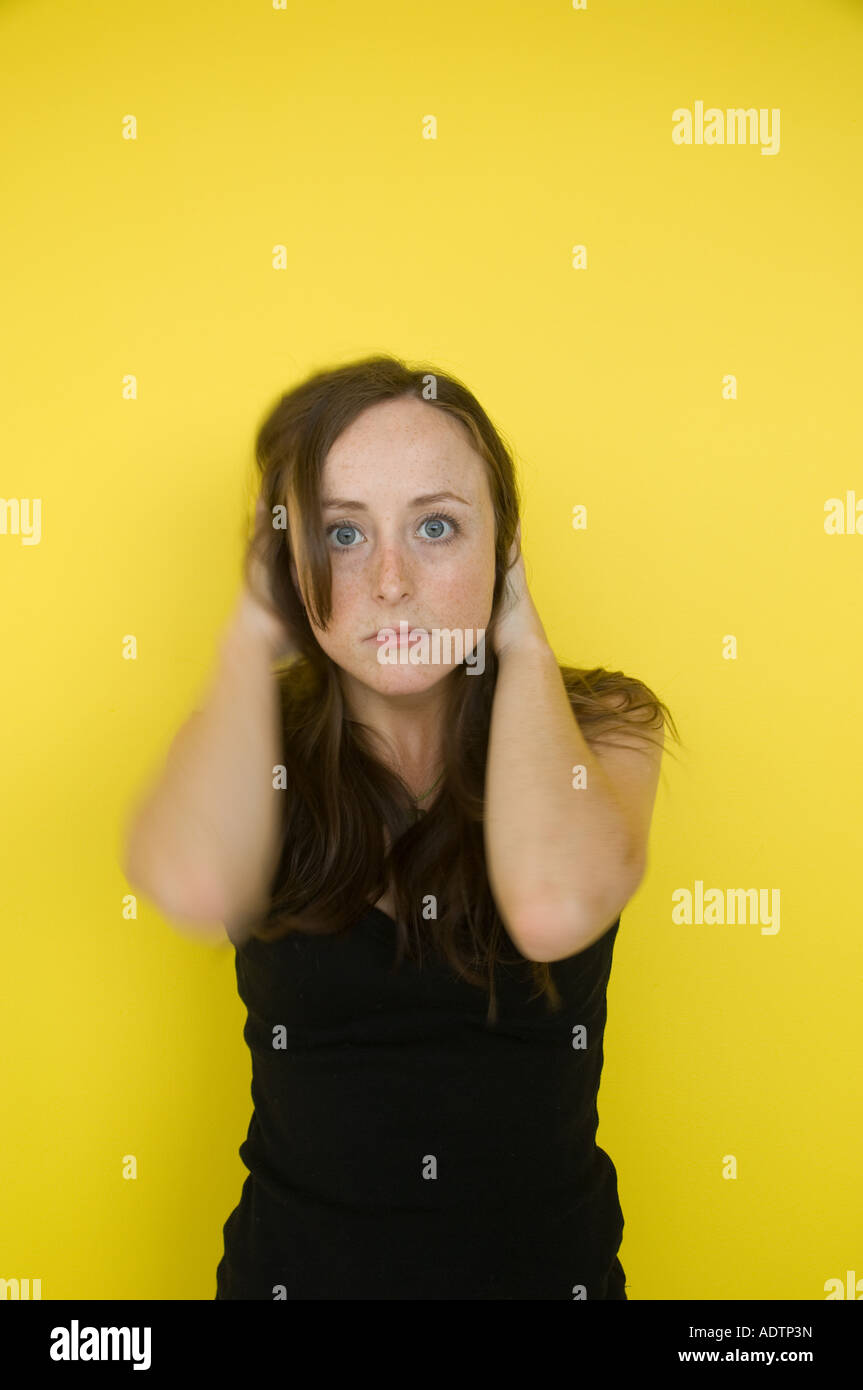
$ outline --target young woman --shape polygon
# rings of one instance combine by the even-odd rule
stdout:
[[[314,375],[280,400],[257,435],[261,483],[256,532],[247,555],[245,589],[226,640],[211,697],[175,739],[165,776],[136,819],[126,870],[173,918],[191,923],[224,922],[233,947],[252,1063],[253,1115],[240,1155],[249,1172],[239,1203],[225,1224],[216,1299],[626,1299],[619,1249],[624,1225],[613,1162],[595,1141],[608,981],[620,914],[642,878],[668,711],[645,685],[620,673],[559,666],[527,588],[520,548],[519,501],[511,454],[471,392],[443,373],[382,356]]]

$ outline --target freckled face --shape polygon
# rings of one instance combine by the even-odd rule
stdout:
[[[316,640],[333,661],[354,679],[382,694],[416,694],[433,686],[451,670],[458,653],[441,652],[442,664],[378,661],[379,645],[370,634],[407,622],[411,628],[462,630],[468,655],[490,620],[494,585],[494,515],[484,462],[474,449],[466,428],[446,413],[413,397],[369,406],[338,438],[325,459],[321,489],[324,504],[321,517],[331,558],[333,610],[327,631],[312,624]],[[302,573],[302,549],[298,515],[290,498],[291,535]],[[424,503],[415,499],[437,492],[450,494]]]

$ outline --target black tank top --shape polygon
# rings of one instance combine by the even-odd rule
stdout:
[[[595,1141],[608,982],[619,918],[587,950],[550,966],[562,1006],[552,1013],[544,995],[532,1000],[533,981],[528,964],[496,967],[498,1022],[487,1025],[488,992],[459,980],[447,964],[427,954],[421,966],[406,959],[394,970],[396,923],[378,908],[369,908],[344,936],[294,934],[267,944],[253,938],[234,948],[238,990],[248,1012],[243,1034],[251,1052],[253,1115],[239,1154],[249,1172],[239,1203],[223,1226],[224,1252],[218,1267],[216,1299],[624,1299],[622,1267],[616,1257],[624,1227],[614,1163]]]

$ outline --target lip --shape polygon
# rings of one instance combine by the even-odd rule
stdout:
[[[366,641],[373,641],[382,643],[386,640],[389,640],[387,636],[382,636],[383,633],[394,632],[393,640],[398,642],[410,640],[415,633],[423,633],[428,634],[428,630],[422,627],[410,627],[405,637],[402,637],[400,630],[400,624],[392,624],[377,630],[364,639]]]

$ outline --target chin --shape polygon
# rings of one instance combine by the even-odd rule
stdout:
[[[342,667],[354,680],[379,693],[395,695],[420,693],[437,685],[453,668],[448,666],[425,664],[380,663],[374,660],[358,668],[355,662]]]
[[[391,692],[410,692],[426,689],[438,683],[453,668],[441,666],[411,666],[394,664],[377,666],[373,672],[364,672],[360,678],[376,689]]]

